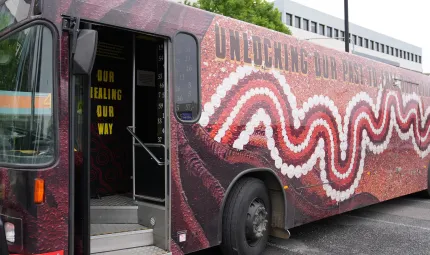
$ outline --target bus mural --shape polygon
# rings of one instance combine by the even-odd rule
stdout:
[[[42,49],[53,51],[52,74],[38,64],[28,65],[28,70],[44,73],[42,80],[34,82],[37,103],[28,105],[34,95],[16,91],[10,87],[0,92],[0,111],[18,117],[18,108],[30,108],[30,118],[47,115],[34,125],[45,131],[40,137],[33,129],[21,131],[29,142],[2,148],[0,179],[0,231],[5,230],[5,239],[0,234],[0,245],[7,243],[10,254],[93,254],[123,250],[145,254],[186,254],[221,244],[223,254],[261,254],[270,235],[288,239],[288,229],[320,219],[419,191],[429,190],[430,78],[425,75],[324,47],[260,27],[165,0],[127,1],[75,0],[43,1],[44,7],[40,9],[24,0],[7,0],[0,10],[16,17],[8,27],[0,31],[0,42],[21,31],[27,31],[22,37],[29,47],[49,38],[55,41]],[[31,149],[43,139],[44,150],[10,156],[12,151]],[[0,72],[7,69],[25,59],[5,57],[19,61],[0,63]],[[3,135],[7,140],[18,124],[10,120]],[[50,56],[29,50],[20,54],[39,59]],[[12,12],[22,12],[39,13],[33,18],[24,18]],[[121,91],[121,100],[111,100],[112,91]],[[41,36],[41,31],[51,31],[52,37]],[[5,8],[12,2],[21,3],[15,8]],[[37,84],[44,84],[44,90],[38,92]],[[48,28],[31,32],[34,26]],[[48,100],[53,106],[44,105]]]

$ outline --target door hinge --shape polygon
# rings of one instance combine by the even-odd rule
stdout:
[[[71,54],[74,54],[76,50],[77,39],[78,37],[80,25],[80,18],[78,17],[67,17],[63,19],[62,27],[63,31],[68,31],[71,36],[71,42],[70,40],[71,46]]]

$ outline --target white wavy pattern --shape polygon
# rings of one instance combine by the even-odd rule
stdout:
[[[360,102],[364,102],[371,106],[374,115],[377,119],[383,103],[388,112],[384,112],[383,121],[379,129],[374,126],[369,115],[364,111],[354,120],[353,133],[352,155],[356,155],[358,148],[356,138],[359,123],[363,118],[367,121],[374,135],[380,135],[388,121],[389,128],[385,141],[379,145],[371,142],[366,130],[363,130],[361,145],[361,157],[356,176],[350,187],[345,190],[337,190],[330,185],[327,176],[327,165],[325,161],[326,145],[324,139],[320,139],[316,148],[306,163],[297,166],[286,164],[279,155],[279,151],[273,138],[273,130],[271,126],[272,121],[270,115],[266,113],[265,109],[259,109],[253,116],[239,136],[234,142],[233,147],[240,150],[247,144],[256,127],[262,123],[265,127],[268,148],[277,168],[281,170],[282,174],[286,175],[290,178],[299,178],[309,172],[316,165],[319,158],[320,178],[327,196],[336,201],[344,201],[352,196],[359,184],[363,173],[366,149],[375,154],[379,154],[386,150],[391,139],[394,129],[403,141],[411,139],[412,143],[417,154],[422,158],[428,155],[430,151],[430,146],[423,151],[419,147],[415,138],[412,125],[407,133],[402,132],[396,120],[396,114],[404,125],[411,117],[415,116],[416,134],[422,142],[426,141],[430,132],[430,127],[424,136],[420,137],[419,126],[423,128],[430,114],[430,107],[423,111],[422,103],[419,96],[415,94],[402,95],[403,107],[409,102],[414,101],[418,103],[421,114],[419,117],[416,109],[411,109],[404,119],[399,107],[392,107],[388,110],[388,104],[391,98],[395,99],[398,106],[400,105],[398,93],[392,91],[388,92],[385,102],[381,103],[383,89],[379,89],[376,104],[366,92],[360,92],[348,103],[343,121],[338,109],[328,96],[316,95],[303,104],[302,108],[297,107],[296,96],[292,93],[284,75],[274,69],[269,72],[277,79],[284,92],[292,109],[291,113],[294,121],[294,128],[299,129],[307,113],[315,107],[323,106],[329,109],[336,120],[336,124],[340,139],[341,160],[345,161],[348,145],[348,126],[353,108]],[[304,150],[308,145],[315,129],[320,126],[325,128],[329,134],[331,155],[335,155],[335,145],[333,139],[336,133],[331,130],[326,120],[318,119],[312,123],[306,137],[301,144],[293,144],[289,139],[286,128],[285,115],[280,102],[275,93],[266,87],[249,89],[238,101],[218,132],[214,139],[220,142],[247,101],[256,96],[261,95],[269,97],[275,105],[281,125],[284,143],[291,152],[298,153]],[[216,93],[212,95],[210,102],[205,103],[199,124],[204,127],[208,125],[211,117],[220,106],[221,102],[232,88],[238,84],[240,80],[252,74],[261,71],[251,66],[240,66],[223,81],[217,88]],[[331,157],[329,164],[331,170],[336,177],[342,180],[348,178],[352,173],[356,157],[352,157],[347,171],[343,173],[336,169],[335,158]]]

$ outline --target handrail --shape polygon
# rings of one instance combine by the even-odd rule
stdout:
[[[159,147],[166,148],[164,144],[150,143],[145,143],[146,146],[151,147]]]
[[[156,202],[162,203],[165,202],[165,199],[162,199],[154,197],[142,195],[135,194],[134,196],[137,198],[138,198],[151,201]]]
[[[8,246],[6,236],[5,228],[1,219],[0,217],[0,255],[9,255]]]
[[[126,128],[129,132],[138,142],[148,153],[156,162],[159,166],[165,165],[165,162],[161,162],[150,150],[137,136],[132,130],[133,129],[130,129],[134,127],[130,126]]]

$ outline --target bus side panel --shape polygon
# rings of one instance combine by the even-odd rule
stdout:
[[[56,254],[68,254],[69,222],[69,131],[68,76],[68,50],[61,51],[57,49],[55,67],[55,80],[54,85],[57,95],[54,101],[53,109],[57,109],[57,113],[59,126],[54,132],[58,132],[58,161],[53,168],[34,171],[19,170],[0,168],[0,199],[2,208],[1,215],[3,222],[12,222],[15,226],[15,243],[9,246],[11,254],[48,254],[52,252]],[[44,180],[45,186],[45,199],[43,204],[36,205],[33,200],[34,192],[34,181],[37,178]],[[54,45],[67,45],[67,39],[62,42],[57,34],[53,37],[59,40]],[[60,69],[60,65],[67,68]]]
[[[295,208],[294,219],[288,228],[397,197],[426,189],[427,173],[424,168],[428,163],[428,140],[426,133],[429,127],[428,116],[416,116],[414,112],[424,113],[430,107],[426,100],[412,94],[404,83],[401,91],[395,84],[396,79],[419,82],[416,93],[425,94],[430,78],[377,62],[305,42],[277,33],[227,18],[216,16],[201,43],[202,117],[196,125],[181,124],[172,116],[171,154],[172,184],[172,250],[187,253],[209,246],[217,245],[222,202],[231,183],[241,172],[254,168],[269,168],[274,170],[287,189],[287,197]],[[188,237],[183,243],[178,237],[185,233]]]
[[[187,253],[218,244],[218,230],[222,204],[229,186],[236,176],[251,168],[269,168],[274,170],[286,188],[287,197],[295,208],[295,215],[286,215],[294,218],[290,227],[391,198],[398,195],[425,188],[423,180],[427,174],[413,176],[409,174],[394,176],[392,166],[411,170],[408,160],[424,166],[427,162],[428,139],[426,135],[429,125],[428,116],[418,116],[412,112],[419,107],[419,97],[411,95],[413,89],[420,88],[428,94],[429,77],[338,51],[329,49],[266,29],[164,0],[130,1],[120,0],[107,2],[100,0],[68,0],[50,4],[65,13],[108,24],[166,36],[172,38],[180,31],[192,32],[201,42],[202,115],[199,123],[192,125],[179,124],[171,112],[171,167],[172,251],[176,254]],[[394,77],[401,78],[403,97],[395,83]],[[395,148],[402,142],[408,144],[406,153]],[[387,185],[396,185],[399,192],[391,193]],[[180,234],[186,234],[186,240],[179,240]],[[412,89],[411,82],[420,83]],[[423,123],[418,129],[416,123]]]

